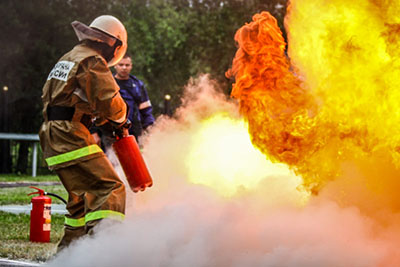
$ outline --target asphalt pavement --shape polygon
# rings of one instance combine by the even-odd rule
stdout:
[[[21,181],[17,182],[13,181],[14,182],[0,182],[0,188],[22,187],[34,186],[38,186],[61,185],[61,183],[59,182],[29,182]],[[27,205],[4,205],[0,206],[0,211],[3,211],[18,214],[18,213],[22,213],[29,214],[31,209],[31,205],[29,204]],[[51,207],[51,213],[54,214],[66,214],[67,212],[64,204],[52,204]]]
[[[30,214],[31,209],[31,205],[1,205],[0,207],[0,211],[8,212],[16,214],[22,213],[26,214]],[[54,214],[65,214],[68,212],[67,211],[64,204],[52,204],[51,207],[51,213]]]

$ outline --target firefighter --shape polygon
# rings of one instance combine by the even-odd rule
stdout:
[[[109,130],[109,134],[117,132],[121,136],[128,136],[127,106],[119,93],[119,89],[108,67],[115,65],[125,54],[127,47],[127,33],[123,25],[117,18],[107,15],[97,17],[89,26],[77,21],[70,23],[80,41],[73,49],[60,58],[51,71],[43,88],[42,96],[44,121],[39,132],[41,145],[47,165],[50,169],[55,171],[68,193],[67,214],[65,218],[64,236],[58,245],[58,251],[66,247],[73,241],[84,235],[93,233],[93,227],[103,219],[118,220],[123,220],[125,209],[125,187],[109,161],[88,130],[92,123]]]

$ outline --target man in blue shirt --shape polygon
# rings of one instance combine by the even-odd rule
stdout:
[[[143,82],[132,75],[130,73],[132,69],[132,61],[131,57],[127,54],[118,62],[115,66],[116,73],[113,75],[116,81],[120,88],[120,93],[122,97],[127,103],[129,107],[129,112],[128,119],[132,122],[132,126],[129,130],[130,134],[134,135],[137,140],[144,130],[154,123],[155,120],[152,114],[152,106]]]

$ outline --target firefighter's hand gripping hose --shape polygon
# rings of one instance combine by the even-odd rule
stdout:
[[[65,204],[67,204],[67,201],[65,199],[58,195],[53,193],[46,192],[43,190],[39,188],[32,186],[29,187],[37,190],[39,191],[33,192],[28,194],[29,197],[29,195],[40,194],[38,195],[42,196],[46,195],[55,197],[62,201]]]

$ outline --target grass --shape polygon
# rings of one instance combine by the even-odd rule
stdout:
[[[47,260],[55,253],[57,245],[63,234],[64,215],[52,214],[50,241],[49,243],[34,243],[29,241],[30,221],[30,215],[26,214],[14,214],[0,211],[0,257],[16,260],[27,260],[39,262],[43,262]],[[24,204],[29,205],[31,201],[32,196],[27,196],[27,194],[36,191],[27,186],[23,187],[1,188],[0,193],[0,205],[19,204]],[[16,182],[20,181],[31,182],[59,182],[57,176],[51,175],[32,177],[27,175],[23,176],[11,175],[0,175],[0,182]],[[62,185],[56,185],[54,186],[36,186],[46,191],[57,194],[66,199],[67,193]],[[52,196],[52,203],[62,203],[62,202]]]
[[[0,174],[0,182],[20,182],[24,181],[37,182],[49,182],[47,181],[55,182],[59,182],[59,180],[57,176],[55,175],[42,175],[34,177],[33,177],[29,175],[25,175],[5,174]]]
[[[0,205],[7,205],[14,204],[19,205],[30,204],[31,198],[38,195],[34,195],[28,196],[28,194],[37,191],[37,190],[27,187],[18,187],[2,188],[0,191]],[[36,186],[39,188],[43,189],[44,191],[56,194],[67,200],[68,196],[67,192],[62,185],[56,185],[52,186]],[[52,198],[52,203],[57,204],[63,204],[63,202],[58,199],[54,197],[50,197]]]
[[[50,243],[34,243],[29,241],[30,221],[30,216],[25,214],[14,214],[0,211],[0,257],[11,259],[22,259],[41,262],[48,260],[55,252],[58,241],[61,239],[63,232],[63,228],[64,216],[62,215],[52,214],[52,218],[50,239]]]
[[[29,188],[29,185],[24,187],[8,187],[0,189],[0,205],[8,205],[12,204],[19,205],[29,204],[32,197],[36,196],[38,195],[34,195],[28,196],[28,194],[36,191],[35,189]],[[34,177],[26,175],[21,176],[15,175],[6,175],[2,174],[0,177],[0,182],[57,182],[61,182],[56,175],[50,175],[40,176]],[[66,191],[62,185],[58,185],[44,186],[37,185],[36,187],[43,189],[44,191],[56,194],[67,200],[68,196]],[[52,196],[52,203],[57,204],[63,204],[62,201]]]

